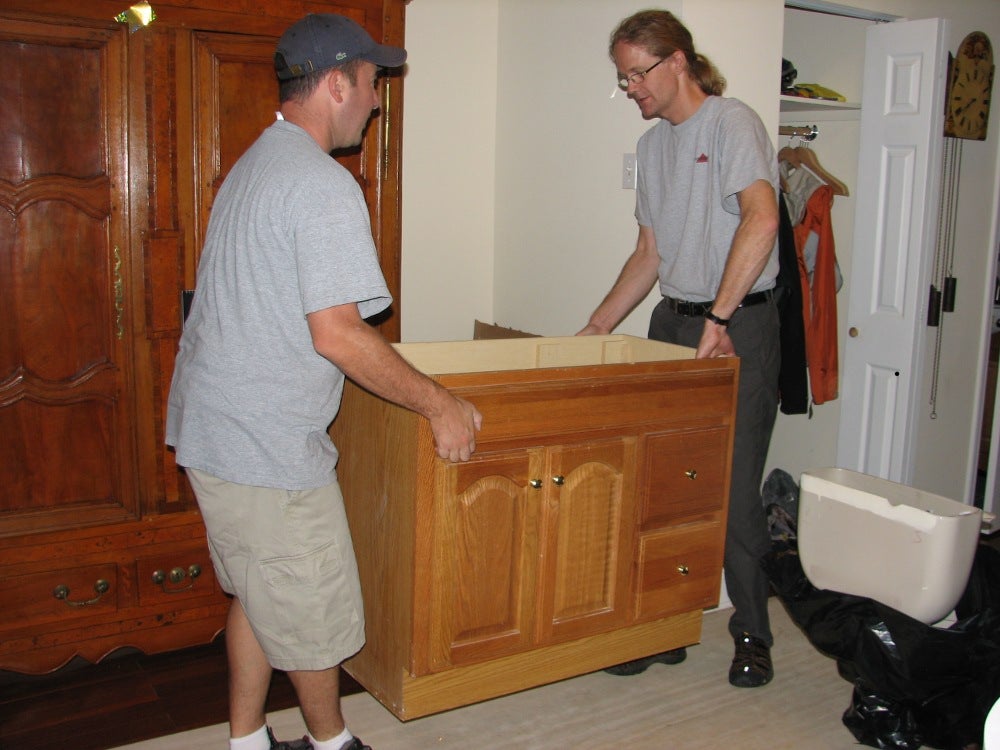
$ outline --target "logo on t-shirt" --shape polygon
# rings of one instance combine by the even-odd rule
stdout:
[[[695,159],[695,163],[699,164],[704,163],[708,163],[709,160],[707,155],[703,153]]]

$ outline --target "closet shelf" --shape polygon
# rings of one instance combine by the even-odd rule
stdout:
[[[783,95],[780,95],[780,112],[782,116],[782,122],[787,122],[787,115],[808,115],[810,119],[817,120],[828,119],[855,119],[860,117],[861,104],[857,102],[842,102]]]

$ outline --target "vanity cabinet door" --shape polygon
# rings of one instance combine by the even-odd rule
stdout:
[[[628,437],[588,443],[481,455],[464,464],[440,464],[435,508],[430,617],[430,666],[432,670],[485,660],[620,627],[629,616],[628,596],[633,533],[636,438]]]
[[[539,477],[544,466],[541,448],[490,454],[477,454],[470,462],[458,464],[439,462],[436,473],[431,574],[429,666],[433,670],[494,658],[530,648],[533,636],[541,497],[531,483]]]
[[[547,469],[542,478],[544,495],[541,570],[540,579],[542,587],[539,597],[539,642],[558,642],[612,629],[624,624],[628,615],[628,595],[634,522],[636,437],[625,437],[579,445],[554,447],[549,451]]]

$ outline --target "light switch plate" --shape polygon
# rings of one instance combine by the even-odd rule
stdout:
[[[637,168],[636,155],[633,153],[627,153],[623,155],[622,170],[622,188],[634,190],[637,186]]]

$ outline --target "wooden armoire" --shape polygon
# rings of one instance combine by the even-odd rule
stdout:
[[[5,0],[0,10],[0,315],[0,670],[34,673],[53,671],[77,656],[93,662],[126,645],[151,653],[208,642],[223,628],[228,602],[214,578],[193,493],[163,440],[165,404],[182,323],[182,291],[191,289],[214,195],[233,162],[274,119],[278,104],[272,57],[277,39],[288,25],[309,12],[340,12],[360,22],[378,41],[403,46],[405,0],[151,0],[156,19],[143,28],[114,20],[130,0]],[[355,174],[365,191],[389,289],[399,298],[399,208],[402,76],[381,79],[382,111],[369,125],[361,148],[335,156]],[[388,339],[399,340],[398,306],[380,325]]]

